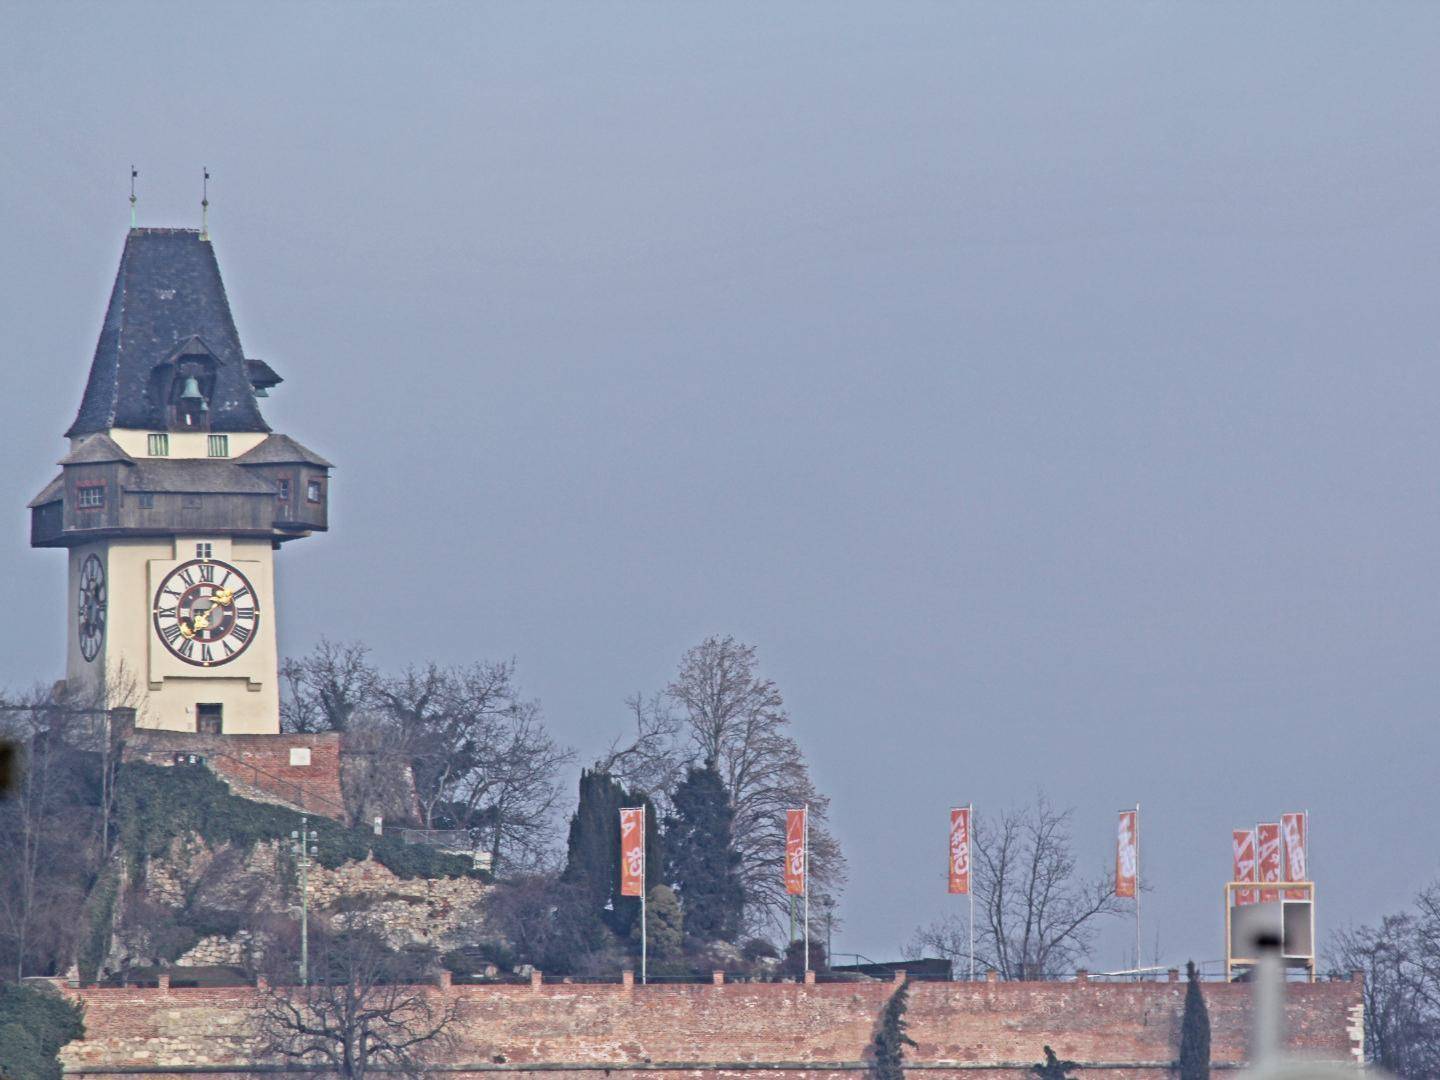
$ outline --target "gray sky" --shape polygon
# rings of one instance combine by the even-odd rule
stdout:
[[[198,225],[200,165],[212,169],[212,232],[247,354],[268,359],[288,380],[265,405],[269,422],[338,462],[332,532],[281,553],[281,652],[304,652],[322,635],[368,641],[381,664],[512,656],[560,736],[591,756],[619,730],[626,694],[663,687],[684,649],[711,632],[751,640],[784,692],[852,868],[838,949],[893,956],[914,926],[953,906],[943,892],[945,808],[972,799],[982,811],[1046,793],[1074,808],[1081,861],[1099,871],[1111,856],[1116,808],[1142,801],[1147,940],[1167,962],[1217,958],[1230,828],[1308,807],[1323,931],[1400,906],[1437,872],[1437,424],[1440,239],[1440,8],[1418,5],[234,5],[230,7],[0,3],[0,430],[3,434],[0,685],[53,679],[64,671],[64,561],[28,547],[25,502],[51,477],[82,387],[128,222],[127,167],[139,167],[141,225]],[[1094,960],[1118,965],[1131,929],[1118,923]]]

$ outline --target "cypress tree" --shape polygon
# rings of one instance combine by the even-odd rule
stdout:
[[[883,1010],[879,1027],[872,1043],[874,1062],[873,1074],[875,1080],[904,1080],[903,1055],[905,1046],[916,1047],[916,1043],[907,1034],[907,1024],[904,1015],[908,1006],[908,982],[902,984],[891,996]]]
[[[1210,1022],[1195,964],[1191,960],[1187,965],[1187,988],[1184,1007],[1179,1058],[1179,1080],[1209,1080],[1210,1070]]]
[[[666,821],[667,879],[674,885],[683,905],[686,937],[697,943],[713,941],[735,942],[740,933],[745,898],[740,876],[740,856],[734,848],[732,830],[734,815],[723,780],[712,761],[701,767],[691,767],[673,794],[675,813]]]
[[[571,820],[567,846],[567,861],[561,880],[578,888],[582,894],[586,911],[623,939],[629,937],[639,918],[640,898],[620,896],[620,843],[619,810],[623,807],[645,806],[647,877],[654,883],[657,871],[663,864],[663,852],[654,807],[646,797],[627,790],[607,773],[583,769],[580,777],[578,806]]]
[[[1051,1047],[1047,1045],[1042,1048],[1046,1059],[1043,1063],[1031,1067],[1031,1072],[1042,1080],[1073,1080],[1068,1076],[1069,1071],[1077,1067],[1077,1063],[1070,1060],[1059,1059]]]

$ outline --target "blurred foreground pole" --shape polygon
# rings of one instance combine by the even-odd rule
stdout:
[[[1287,1059],[1284,1053],[1284,1006],[1285,978],[1279,937],[1270,933],[1256,935],[1254,954],[1258,959],[1252,975],[1252,1008],[1254,1027],[1250,1052],[1250,1067],[1241,1075],[1248,1080],[1330,1080],[1341,1077],[1355,1078],[1363,1071],[1358,1066]],[[1377,1080],[1385,1080],[1387,1074],[1376,1070],[1363,1070],[1364,1074]]]

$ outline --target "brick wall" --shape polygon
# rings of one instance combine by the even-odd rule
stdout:
[[[340,779],[341,737],[338,733],[259,735],[216,735],[141,729],[128,736],[124,753],[127,760],[140,760],[159,765],[171,764],[175,753],[203,755],[207,766],[227,783],[237,795],[262,801],[274,802],[344,821],[344,802]],[[309,765],[291,765],[291,749],[309,749]]]
[[[448,1075],[477,1077],[484,1072],[548,1072],[546,1065],[632,1080],[740,1078],[762,1070],[777,1080],[853,1080],[866,1066],[866,1051],[893,984],[868,982],[809,986],[792,984],[464,986],[432,991],[457,997],[462,1019],[455,1046],[445,1055]],[[1062,983],[912,983],[907,1017],[916,1046],[906,1058],[937,1080],[1019,1079],[1047,1045],[1087,1066],[1084,1075],[1149,1080],[1170,1075],[1165,1066],[1177,1056],[1184,983],[1102,984]],[[85,1001],[87,1036],[61,1052],[69,1075],[161,1078],[204,1066],[208,1075],[238,1080],[255,1073],[217,1071],[251,1060],[248,1026],[254,991],[246,989],[96,989],[73,991]],[[1358,1061],[1362,985],[1357,981],[1288,986],[1287,1023],[1292,1050],[1332,1061]],[[1216,983],[1204,986],[1212,1024],[1212,1057],[1218,1067],[1242,1062],[1250,1020],[1248,986]]]

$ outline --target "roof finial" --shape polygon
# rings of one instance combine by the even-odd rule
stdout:
[[[138,176],[138,172],[132,163],[130,170],[130,193],[129,200],[131,212],[131,229],[136,229],[136,208],[137,198],[135,188],[135,181]]]
[[[208,181],[210,177],[207,167],[202,167],[203,176],[202,187],[202,219],[201,240],[209,241],[208,231]]]

